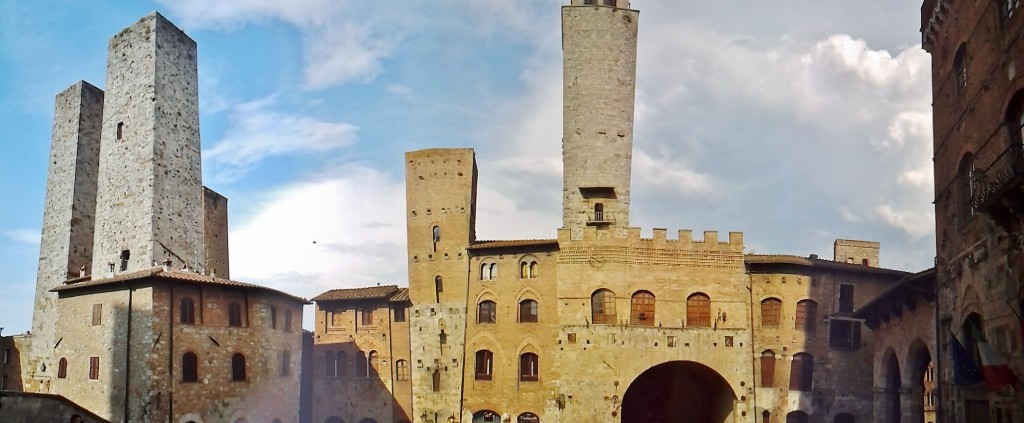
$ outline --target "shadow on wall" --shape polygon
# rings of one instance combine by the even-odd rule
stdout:
[[[108,423],[110,422],[59,395],[48,394],[13,392],[0,392],[0,413],[3,417],[3,423],[65,422],[74,414],[78,414],[83,417],[85,423]]]
[[[27,341],[29,335],[18,335],[14,336],[0,336],[0,391],[13,391],[18,392],[23,391],[21,359],[20,349]]]
[[[312,414],[312,423],[364,423],[411,422],[411,417],[405,414],[392,390],[396,383],[408,383],[409,368],[407,362],[398,367],[388,358],[382,359],[377,351],[362,351],[354,341],[316,345],[313,349],[312,365],[308,376],[311,383],[314,408]]]

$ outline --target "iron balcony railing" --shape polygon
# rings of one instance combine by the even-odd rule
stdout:
[[[614,217],[611,212],[595,212],[588,215],[587,223],[592,225],[599,224],[610,224],[615,222]]]
[[[972,191],[972,203],[974,207],[980,209],[990,205],[992,200],[996,199],[999,193],[1004,192],[1007,187],[1020,180],[1021,175],[1024,174],[1024,144],[1014,143],[1009,146],[986,168],[980,172],[976,171]]]

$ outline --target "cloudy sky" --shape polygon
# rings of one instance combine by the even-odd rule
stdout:
[[[156,9],[198,41],[204,184],[229,197],[232,279],[264,284],[309,298],[330,288],[406,283],[403,152],[430,147],[473,147],[480,170],[479,239],[553,238],[560,223],[561,56],[559,7],[568,0],[471,1],[455,0],[393,2],[318,0],[208,2],[203,0],[95,1],[0,2],[0,284],[0,325],[7,334],[29,330],[54,95],[81,78],[103,88],[107,38]],[[692,1],[634,0],[631,7],[641,10],[631,224],[649,234],[652,227],[744,232],[747,252],[830,256],[835,237],[881,241],[881,266],[913,271],[930,267],[934,254],[933,174],[931,164],[930,58],[919,46],[919,2],[883,0]]]

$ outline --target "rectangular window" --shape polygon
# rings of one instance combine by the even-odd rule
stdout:
[[[405,322],[406,318],[406,314],[405,307],[403,306],[397,306],[394,310],[394,321],[397,322]]]
[[[3,375],[1,380],[0,378],[0,390],[7,390],[8,388],[8,377],[7,375]]]
[[[396,360],[396,379],[400,381],[405,381],[409,380],[409,373],[408,364],[406,360]]]
[[[123,135],[123,130],[124,124],[123,122],[119,122],[118,124],[117,122],[116,133],[116,138],[117,140],[121,140]]]
[[[277,329],[277,307],[272,305],[271,307],[270,305],[270,312],[271,328],[273,329]]]
[[[829,328],[829,346],[834,349],[849,350],[854,350],[859,349],[860,345],[861,325],[859,321],[840,320],[833,318],[830,323]]]
[[[839,312],[844,313],[852,313],[854,309],[854,285],[846,284],[840,284],[839,301]]]
[[[280,377],[286,377],[290,375],[290,351],[285,350],[281,352],[280,373]]]
[[[5,349],[3,355],[3,364],[7,364],[10,363],[11,351],[11,349]]]
[[[368,326],[373,325],[373,309],[364,309],[360,311],[361,315],[361,324],[364,326]]]
[[[93,304],[92,309],[92,323],[91,321],[92,326],[97,326],[101,325],[102,319],[102,304]]]
[[[292,311],[286,309],[284,315],[284,330],[289,333],[292,329]]]
[[[88,376],[90,380],[97,380],[99,375],[99,366],[100,364],[99,357],[90,357],[89,372],[89,376]]]
[[[127,271],[128,267],[128,263],[130,256],[130,251],[128,250],[122,250],[120,254],[120,271]]]

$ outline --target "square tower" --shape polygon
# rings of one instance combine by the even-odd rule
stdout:
[[[150,267],[169,258],[178,266],[184,264],[192,268],[204,268],[203,189],[201,184],[196,43],[158,13],[152,13],[110,39],[108,52],[102,145],[100,155],[95,237],[92,272],[95,278]]]

